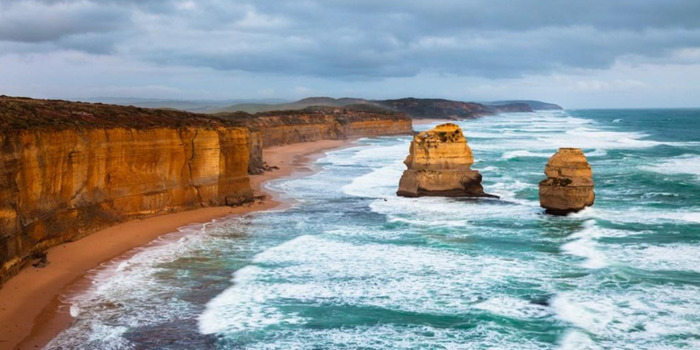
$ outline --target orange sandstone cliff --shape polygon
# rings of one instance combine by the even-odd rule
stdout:
[[[136,218],[209,206],[240,204],[253,199],[248,173],[258,172],[262,163],[262,148],[266,146],[325,139],[341,139],[352,136],[411,133],[411,120],[404,116],[392,113],[386,115],[346,110],[328,111],[308,111],[304,114],[285,115],[281,112],[262,115],[214,116],[167,110],[154,110],[130,107],[57,101],[38,100],[0,96],[0,223],[0,286],[35,255],[52,246],[75,240],[113,224]]]
[[[276,111],[260,113],[253,115],[241,112],[235,113],[221,113],[214,116],[236,122],[247,127],[251,130],[251,142],[250,174],[260,173],[263,166],[262,153],[263,147],[278,146],[295,143],[323,140],[333,140],[364,136],[397,135],[412,134],[412,121],[406,114],[394,112],[369,106],[351,106],[342,107],[311,107],[300,110]]]
[[[410,146],[410,153],[404,162],[407,167],[400,180],[397,195],[409,197],[426,196],[447,196],[454,197],[459,196],[478,197],[491,196],[484,193],[481,183],[482,177],[480,173],[470,168],[474,161],[473,156],[460,127],[451,123],[437,125],[434,129],[415,134]]]

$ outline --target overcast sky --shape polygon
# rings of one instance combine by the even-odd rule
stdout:
[[[186,99],[295,98],[314,96],[381,98],[414,97],[438,97],[462,100],[536,99],[554,102],[569,108],[604,107],[700,107],[700,0],[475,0],[420,1],[408,0],[79,0],[0,0],[0,94],[50,98],[137,97]]]

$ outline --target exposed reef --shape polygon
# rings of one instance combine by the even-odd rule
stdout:
[[[136,218],[209,206],[236,205],[252,200],[248,173],[258,173],[263,169],[262,149],[267,146],[328,139],[343,139],[354,136],[394,134],[408,134],[412,132],[411,119],[399,113],[375,113],[363,110],[355,111],[347,108],[317,109],[289,112],[272,112],[264,114],[206,115],[170,110],[155,110],[132,107],[7,97],[0,95],[0,285],[15,273],[35,255],[52,246],[77,239],[110,225]]]
[[[545,208],[547,213],[558,215],[564,215],[572,212],[576,212],[594,204],[595,197],[592,170],[583,152],[577,148],[562,148],[549,159],[545,171],[547,178],[539,183],[539,195],[541,207]]]
[[[445,123],[437,126],[430,130],[415,134],[410,146],[410,153],[404,162],[407,167],[400,180],[397,195],[407,197],[430,196],[466,197],[493,197],[485,193],[481,184],[482,177],[479,172],[470,168],[474,161],[472,153],[460,127],[451,123]]]

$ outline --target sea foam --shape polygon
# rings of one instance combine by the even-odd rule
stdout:
[[[653,165],[648,165],[640,166],[641,169],[669,175],[684,174],[689,174],[694,175],[700,180],[700,155],[692,154],[687,154],[681,156],[672,158]]]
[[[330,305],[378,308],[403,312],[434,314],[463,314],[475,310],[496,310],[514,317],[542,317],[547,311],[534,304],[514,315],[509,305],[501,305],[496,301],[486,302],[480,301],[488,292],[515,273],[522,279],[531,279],[535,283],[542,278],[535,261],[505,259],[493,256],[471,256],[437,249],[388,244],[354,244],[335,237],[302,236],[256,255],[253,265],[234,275],[233,286],[212,300],[200,318],[200,331],[206,334],[237,332],[280,324],[304,323],[305,319],[290,310],[282,312],[280,308],[290,309],[289,305],[305,304],[309,307]],[[521,307],[528,303],[512,300]]]

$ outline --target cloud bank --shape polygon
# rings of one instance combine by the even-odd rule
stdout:
[[[437,2],[405,0],[316,0],[290,1],[256,0],[227,1],[215,0],[6,0],[0,3],[0,60],[43,59],[48,62],[67,55],[82,55],[91,62],[116,60],[130,66],[176,67],[180,69],[274,80],[294,78],[303,83],[318,79],[335,82],[377,84],[393,79],[413,79],[420,85],[420,77],[428,76],[500,81],[537,76],[574,75],[593,70],[605,71],[620,66],[638,66],[646,64],[692,66],[700,64],[700,2],[693,0],[648,1],[628,0],[553,1],[527,0],[503,2],[446,0]],[[606,81],[599,86],[626,85]]]

